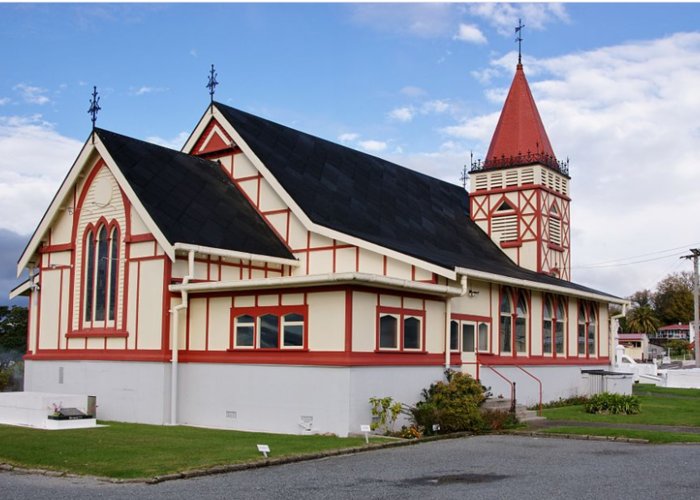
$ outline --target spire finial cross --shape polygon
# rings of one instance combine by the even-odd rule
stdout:
[[[461,182],[462,180],[463,189],[467,190],[466,189],[467,184],[469,177],[467,166],[466,163],[463,167],[460,178]],[[470,165],[474,166],[473,165],[473,152],[470,152]]]
[[[213,103],[213,99],[215,91],[215,87],[220,83],[215,79],[218,75],[215,71],[214,64],[212,64],[211,69],[209,75],[208,82],[206,86],[209,90],[210,98],[211,103]]]
[[[99,105],[99,101],[100,99],[96,89],[96,85],[93,88],[92,98],[90,102],[90,107],[87,112],[91,115],[92,127],[93,131],[94,131],[96,124],[97,113],[102,109]]]
[[[523,26],[521,19],[519,19],[518,27],[517,25],[515,28],[516,37],[515,39],[518,43],[518,65],[521,65],[521,54],[522,56],[521,46],[523,38],[522,37],[522,30],[525,26],[524,24]]]

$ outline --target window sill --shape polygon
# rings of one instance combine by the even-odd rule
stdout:
[[[500,242],[500,246],[503,248],[515,248],[520,247],[522,246],[522,242],[518,240],[519,241],[506,241]]]
[[[427,354],[427,351],[423,350],[415,349],[403,349],[405,350],[384,348],[382,349],[375,349],[374,353],[381,354]],[[455,352],[456,355],[460,352]]]
[[[283,353],[296,352],[309,352],[309,348],[295,347],[271,348],[239,347],[235,347],[226,349],[226,352],[235,353],[267,353],[269,352],[276,353],[285,352]]]
[[[550,249],[563,252],[565,250],[563,246],[554,244],[555,243],[548,243],[547,245],[549,249]]]
[[[65,337],[69,339],[72,338],[127,338],[129,335],[127,331],[110,328],[106,328],[102,329],[83,329],[67,333]]]

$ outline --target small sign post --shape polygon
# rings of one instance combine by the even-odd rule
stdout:
[[[371,429],[370,425],[361,425],[361,432],[363,432],[365,436],[366,445],[367,444],[369,444],[368,435],[368,434],[371,430]]]
[[[270,453],[270,449],[268,445],[264,444],[257,444],[257,448],[259,452],[263,453],[264,457],[267,458],[268,458],[268,453]]]

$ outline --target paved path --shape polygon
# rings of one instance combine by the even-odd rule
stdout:
[[[100,498],[109,499],[137,498],[160,499],[324,499],[445,499],[514,500],[574,498],[578,500],[681,498],[698,498],[700,446],[631,444],[605,441],[589,441],[501,435],[464,438],[431,442],[416,445],[186,480],[171,481],[154,485],[102,483],[95,480],[24,475],[10,472],[0,473],[0,496],[3,500],[26,499],[77,500]]]

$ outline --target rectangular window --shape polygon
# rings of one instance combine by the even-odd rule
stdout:
[[[586,327],[585,323],[580,323],[578,326],[578,355],[585,355],[586,351]]]
[[[404,319],[403,328],[403,349],[420,349],[421,325],[420,319],[415,317],[408,317]]]
[[[235,308],[231,308],[231,349],[253,349],[270,350],[293,349],[304,349],[306,345],[305,329],[306,329],[307,306],[266,306]]]
[[[588,356],[596,356],[596,345],[595,341],[596,329],[595,323],[589,323],[588,328],[588,336],[587,340],[588,346]]]
[[[551,354],[553,345],[552,344],[552,320],[545,320],[543,323],[543,352],[547,354]]]
[[[267,314],[259,317],[259,329],[260,335],[259,344],[260,348],[279,348],[279,331],[278,316],[271,314]]]
[[[298,348],[303,347],[304,318],[301,314],[291,313],[283,316],[283,325],[282,329],[283,333],[283,343],[284,347],[294,347]]]
[[[478,350],[481,352],[488,351],[489,347],[489,328],[487,323],[479,323],[478,344]]]
[[[420,310],[406,309],[391,307],[377,306],[378,322],[378,331],[377,348],[381,350],[412,351],[419,351],[423,349],[423,325],[425,312]]]
[[[555,336],[556,352],[558,354],[564,354],[564,321],[557,321],[556,324],[556,338]]]
[[[242,348],[250,348],[254,347],[255,325],[255,320],[253,316],[247,315],[243,315],[235,318],[235,341],[234,346]]]
[[[511,329],[512,319],[510,316],[502,315],[500,325],[500,351],[503,352],[508,353],[512,352],[511,341]]]
[[[462,328],[462,346],[463,352],[475,352],[475,327],[473,323],[463,323]]]
[[[398,349],[398,321],[395,316],[387,315],[382,315],[380,319],[379,347],[382,349]]]
[[[515,338],[516,348],[516,352],[521,353],[526,352],[526,342],[527,322],[527,318],[517,317],[516,320],[516,332]]]
[[[458,322],[453,320],[450,324],[450,351],[459,351],[459,339],[458,334],[459,327]]]

